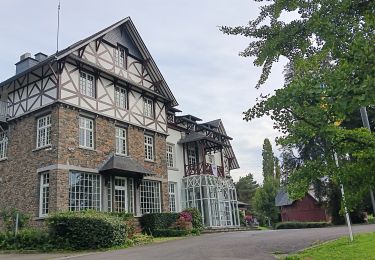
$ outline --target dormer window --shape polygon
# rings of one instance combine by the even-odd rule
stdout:
[[[115,65],[120,67],[125,68],[125,49],[120,47],[116,48],[118,49],[114,49],[114,57]]]

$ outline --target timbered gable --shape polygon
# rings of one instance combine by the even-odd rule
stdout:
[[[4,92],[7,93],[8,106],[10,117],[16,117],[52,103],[57,99],[57,79],[55,71],[50,65],[45,65],[14,80],[2,87]]]

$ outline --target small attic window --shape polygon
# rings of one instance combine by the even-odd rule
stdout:
[[[125,68],[125,49],[120,46],[118,46],[118,47],[114,49],[114,57],[115,65],[116,65],[120,67]]]

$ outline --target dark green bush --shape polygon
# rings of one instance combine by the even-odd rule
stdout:
[[[119,218],[110,214],[89,210],[91,211],[73,212],[63,212],[54,214],[47,218],[47,223],[50,228],[52,237],[55,243],[61,247],[65,248],[84,249],[104,248],[113,246],[124,245],[127,234],[127,229],[125,223]]]
[[[106,213],[112,216],[118,217],[126,224],[127,230],[127,238],[131,238],[135,235],[136,229],[136,222],[133,214],[132,213],[118,212],[110,212]]]
[[[275,229],[294,229],[313,228],[319,228],[324,227],[331,226],[331,224],[326,222],[280,222],[275,225]]]
[[[240,225],[242,226],[246,226],[245,217],[245,215],[243,211],[241,210],[239,211]]]
[[[50,242],[49,234],[47,231],[38,229],[21,229],[15,236],[14,232],[0,232],[0,249],[5,250],[34,250],[45,251],[53,247]]]
[[[179,213],[151,213],[149,214],[145,214],[141,217],[140,221],[143,231],[147,233],[148,234],[154,235],[154,231],[158,229],[166,229],[170,227],[174,224],[175,224],[177,220],[179,217]]]
[[[186,236],[190,234],[191,233],[187,230],[168,229],[167,229],[155,229],[152,235],[155,237],[177,237]]]
[[[19,230],[28,226],[30,221],[31,217],[30,215],[19,211],[20,210],[14,209],[9,209],[5,210],[0,211],[0,217],[2,221],[4,224],[6,231],[15,231],[16,219],[17,213],[18,215],[18,228]]]
[[[194,229],[203,229],[202,217],[200,211],[196,208],[188,208],[182,211],[190,212],[189,213],[191,214],[193,221],[192,219],[192,224]]]

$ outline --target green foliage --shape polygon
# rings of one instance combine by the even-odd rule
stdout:
[[[292,222],[282,222],[278,223],[275,225],[275,229],[296,229],[313,228],[319,228],[324,227],[331,226],[331,224],[326,222],[294,222],[290,221]]]
[[[186,230],[168,229],[155,229],[152,235],[155,237],[177,237],[186,236],[190,234],[190,231]]]
[[[196,208],[188,208],[183,210],[186,212],[189,212],[191,214],[192,218],[192,224],[194,229],[199,229],[199,230],[203,229],[202,217],[200,211]]]
[[[179,217],[179,213],[152,213],[148,214],[145,214],[141,217],[140,221],[143,231],[150,235],[154,235],[154,231],[157,229],[166,229],[170,227],[174,224],[175,224],[177,220]]]
[[[275,159],[274,154],[272,150],[272,146],[268,138],[267,137],[264,141],[263,145],[262,156],[263,160],[262,162],[262,166],[264,181],[265,181],[271,178],[272,180],[275,176]]]
[[[109,216],[114,216],[120,218],[125,224],[127,228],[127,236],[128,238],[132,238],[135,234],[136,228],[136,222],[133,214],[132,213],[120,212],[109,212],[105,213],[111,215]]]
[[[256,215],[261,224],[266,224],[268,219],[272,222],[271,223],[278,221],[278,215],[279,211],[275,204],[275,198],[277,194],[279,187],[278,180],[270,179],[264,183],[262,187],[258,188],[255,194],[253,203]]]
[[[245,215],[243,211],[239,211],[240,225],[242,226],[246,226],[245,217]]]
[[[16,217],[18,213],[18,229],[21,229],[27,227],[31,218],[30,214],[26,214],[16,209],[10,209],[6,210],[7,209],[0,211],[0,216],[5,227],[6,231],[15,231],[16,221]]]
[[[134,234],[134,236],[132,236],[132,238],[126,240],[126,244],[128,248],[129,247],[137,245],[143,245],[148,244],[152,242],[153,242],[153,237],[149,235],[145,234]]]
[[[373,106],[375,98],[375,1],[358,1],[346,0],[340,1],[318,0],[314,1],[282,0],[263,1],[259,16],[245,26],[229,27],[224,26],[220,29],[227,34],[248,36],[252,41],[240,55],[255,57],[254,64],[264,69],[256,87],[260,87],[267,80],[273,64],[282,56],[290,60],[286,73],[286,81],[284,85],[280,84],[274,94],[260,97],[255,105],[245,112],[245,119],[250,120],[269,115],[274,122],[274,127],[283,134],[276,141],[286,148],[299,150],[298,157],[302,158],[288,174],[288,192],[295,198],[302,196],[313,182],[327,176],[334,184],[344,183],[346,198],[350,210],[354,209],[356,204],[363,199],[363,195],[375,186],[375,177],[372,173],[375,169],[375,134],[351,123],[359,119],[359,108],[363,106]],[[284,22],[279,15],[294,12],[292,21]],[[339,168],[336,166],[333,153],[339,154]]]
[[[16,235],[12,232],[0,232],[0,250],[31,250],[46,251],[53,248],[50,239],[48,232],[46,230],[36,229],[25,229],[20,230]]]
[[[250,172],[249,174],[243,177],[240,177],[239,181],[235,184],[238,198],[239,201],[247,203],[250,210],[252,210],[252,200],[255,194],[256,189],[258,188],[258,184],[253,180],[253,176]]]
[[[127,236],[127,231],[125,223],[117,217],[108,214],[89,210],[91,211],[73,212],[64,212],[53,214],[47,218],[47,222],[56,245],[59,245],[64,248],[83,249],[89,249],[102,248],[123,245]]]

